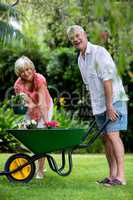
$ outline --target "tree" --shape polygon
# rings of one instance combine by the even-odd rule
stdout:
[[[19,14],[15,8],[14,7],[19,1],[20,0],[16,0],[16,2],[15,2],[11,5],[4,3],[0,3],[0,40],[2,43],[6,43],[11,41],[13,39],[18,38],[22,38],[22,34],[20,32],[13,24],[13,22],[11,25],[11,19],[18,20],[19,20]]]

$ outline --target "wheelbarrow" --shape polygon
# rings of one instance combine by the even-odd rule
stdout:
[[[89,134],[90,134],[96,123],[94,120],[87,131],[81,128],[55,128],[47,129],[49,128],[33,129],[8,129],[7,132],[11,134],[16,138],[30,150],[34,154],[31,156],[21,153],[15,154],[9,157],[6,161],[4,171],[0,171],[0,176],[6,175],[9,181],[17,182],[21,182],[25,183],[30,181],[34,176],[36,170],[35,161],[43,157],[47,158],[48,163],[51,170],[61,176],[66,176],[70,174],[72,170],[72,154],[75,149],[86,148],[90,146],[96,139],[100,135],[102,131],[109,122],[110,120],[106,121],[103,126],[99,131],[95,131],[89,140],[87,144],[84,143]],[[49,154],[57,151],[61,153],[61,160],[60,164],[57,164],[56,160]]]

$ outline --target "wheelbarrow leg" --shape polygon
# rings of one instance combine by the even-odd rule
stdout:
[[[57,173],[61,176],[66,176],[70,174],[72,170],[72,156],[71,151],[69,151],[67,152],[68,156],[68,170],[66,172],[64,171],[65,165],[66,162],[64,161],[66,160],[65,157],[65,151],[63,151],[62,154],[62,166],[59,168],[54,158],[51,156],[47,154],[46,156],[50,167],[53,171]]]
[[[65,151],[62,151],[62,166],[58,169],[61,171],[64,169],[66,161],[65,156]]]

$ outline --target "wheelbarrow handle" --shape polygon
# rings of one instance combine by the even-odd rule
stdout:
[[[89,141],[87,144],[82,144],[78,145],[78,148],[86,148],[93,144],[95,140],[96,140],[99,135],[101,135],[101,134],[104,129],[111,121],[110,119],[107,119],[104,123],[102,127],[100,128],[96,134],[94,134],[94,135]],[[96,120],[94,119],[86,134],[84,136],[82,141],[86,141],[85,140],[91,132],[91,130],[95,127],[96,123]],[[118,113],[118,115],[119,113],[118,118],[121,119],[122,115],[119,111]]]

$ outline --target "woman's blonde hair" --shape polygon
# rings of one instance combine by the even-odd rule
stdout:
[[[22,56],[16,60],[15,65],[15,72],[18,77],[20,75],[20,71],[26,67],[33,69],[35,69],[35,67],[33,63],[29,58],[25,56]]]

